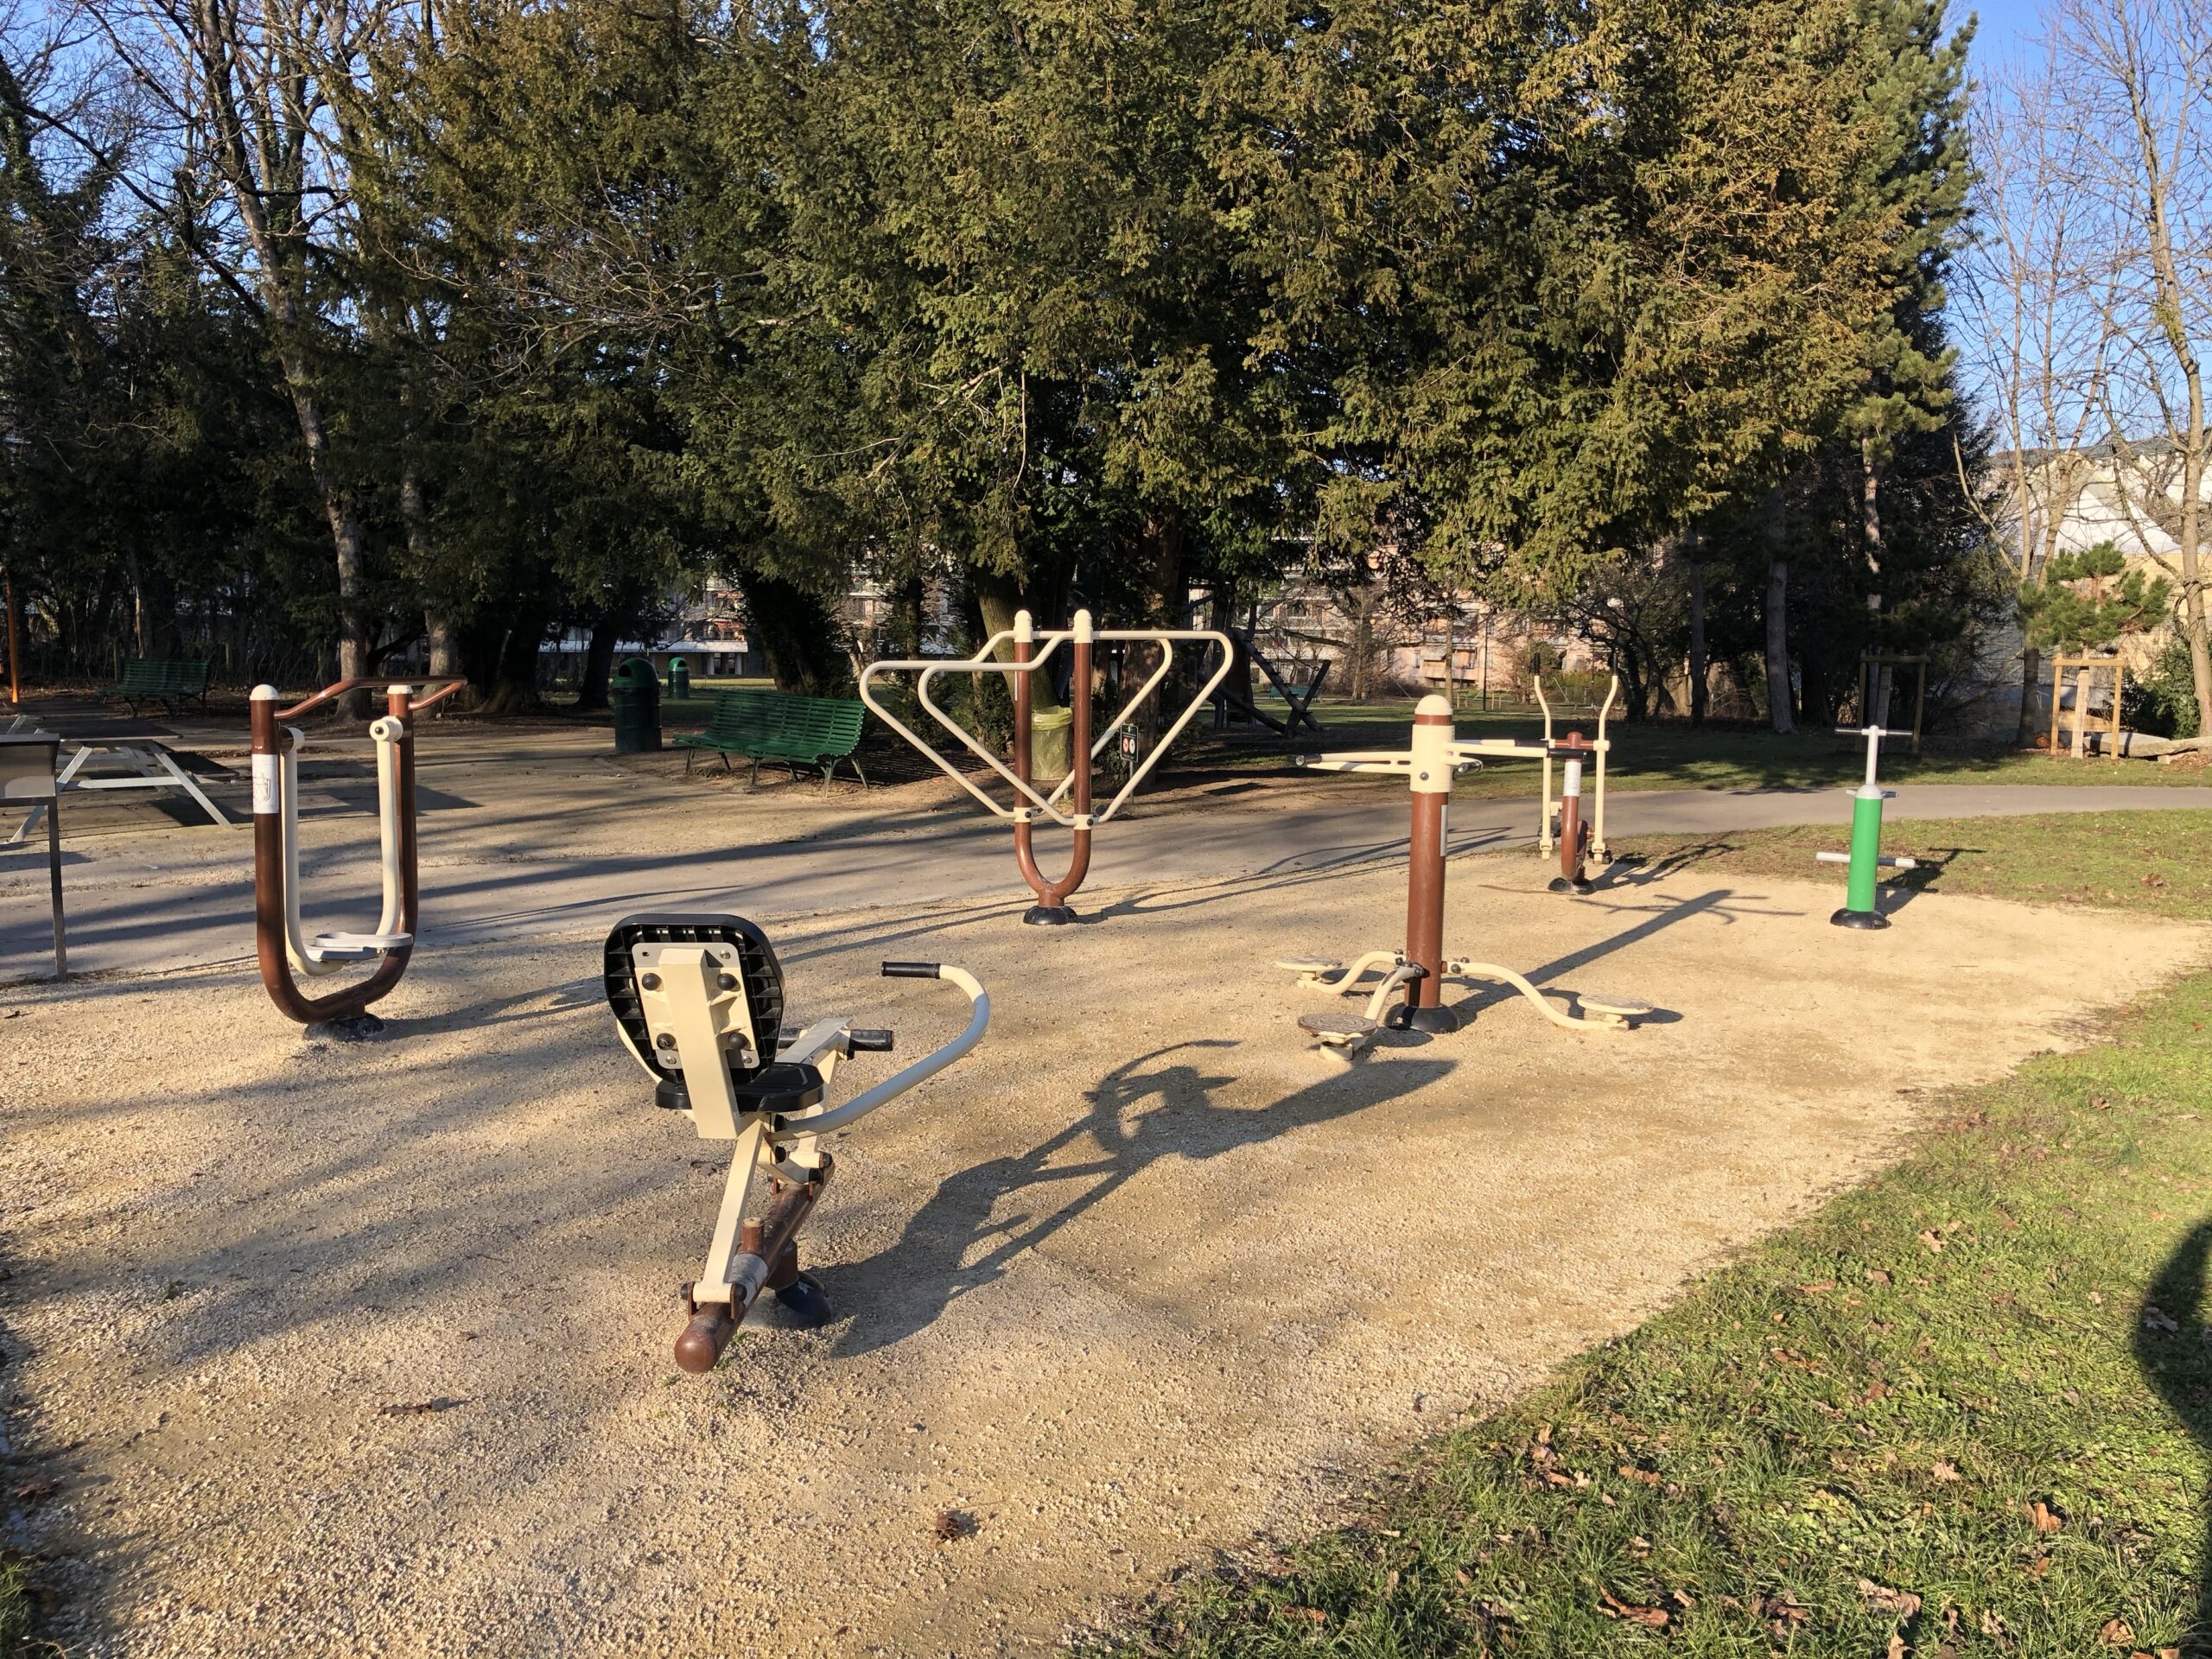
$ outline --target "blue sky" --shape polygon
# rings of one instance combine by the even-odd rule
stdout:
[[[2004,60],[2022,56],[2039,26],[2039,0],[1951,0],[1946,22],[1955,29],[1970,12],[1979,17],[1979,27],[1972,54],[1974,73],[1986,74]]]

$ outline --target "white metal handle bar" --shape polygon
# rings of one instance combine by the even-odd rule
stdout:
[[[284,914],[286,952],[296,970],[313,976],[326,975],[407,942],[407,936],[398,931],[403,907],[397,766],[397,745],[405,730],[399,721],[387,715],[372,721],[368,730],[376,745],[379,812],[379,842],[382,902],[378,923],[372,936],[322,935],[312,943],[306,937],[302,911],[298,809],[298,754],[306,740],[295,726],[280,728],[284,745],[278,766],[278,785],[284,882]]]
[[[968,995],[972,1013],[966,1027],[955,1039],[868,1090],[834,1108],[779,1118],[778,1135],[796,1132],[817,1135],[842,1128],[861,1118],[960,1059],[974,1047],[987,1030],[990,1014],[989,997],[982,984],[966,970],[947,963],[887,963],[881,966],[885,977],[931,977],[947,981]]]
[[[1010,822],[1041,814],[1064,827],[1103,824],[1111,819],[1227,675],[1234,659],[1227,635],[1210,630],[1101,630],[1090,633],[1091,641],[1143,642],[1163,645],[1162,663],[1103,728],[1104,734],[1091,745],[1090,758],[1095,760],[1116,732],[1166,677],[1174,664],[1174,643],[1203,640],[1220,648],[1223,661],[1178,719],[1107,804],[1084,818],[1061,810],[1058,804],[1072,785],[1072,774],[1048,796],[1025,783],[931,697],[930,685],[941,673],[956,672],[1032,673],[1046,664],[1058,646],[1077,638],[1074,630],[1037,631],[1030,638],[1039,648],[1027,663],[998,661],[993,653],[1017,637],[1013,630],[994,634],[972,658],[960,658],[888,659],[871,664],[861,672],[858,689],[865,704],[995,817]],[[1004,807],[950,761],[941,751],[893,714],[873,693],[872,682],[879,673],[915,672],[917,698],[935,721],[1029,804]]]

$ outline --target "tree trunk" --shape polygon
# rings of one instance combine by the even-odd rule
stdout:
[[[609,686],[616,645],[625,619],[605,615],[592,625],[575,709],[578,713],[600,711],[610,709]]]
[[[848,689],[850,668],[839,643],[839,620],[823,597],[777,578],[747,571],[735,577],[744,603],[749,645],[766,664],[778,690],[799,695],[833,696]]]
[[[427,607],[424,614],[428,655],[428,672],[433,676],[459,676],[466,673],[460,636],[448,613]]]
[[[493,683],[481,707],[484,713],[499,715],[531,713],[542,709],[537,683],[537,664],[548,620],[547,608],[542,598],[536,598],[518,607],[499,655]]]
[[[1873,585],[1866,601],[1870,617],[1870,647],[1878,653],[1884,648],[1879,631],[1883,601],[1881,585],[1885,550],[1879,499],[1884,468],[1876,459],[1872,438],[1861,440],[1861,529]],[[1887,667],[1877,666],[1869,686],[1863,669],[1860,678],[1868,693],[1868,705],[1861,709],[1862,722],[1887,727],[1893,674]]]
[[[1787,642],[1787,563],[1778,557],[1769,560],[1764,601],[1764,654],[1770,721],[1775,733],[1785,734],[1795,732]]]
[[[1693,727],[1702,727],[1709,713],[1709,669],[1706,624],[1706,569],[1701,560],[1693,560],[1689,566],[1688,611],[1689,620],[1689,691],[1690,717]]]
[[[2038,702],[2041,681],[2039,650],[2035,645],[2024,644],[2021,702],[2015,736],[2016,747],[2032,748],[2044,728],[2039,715]]]

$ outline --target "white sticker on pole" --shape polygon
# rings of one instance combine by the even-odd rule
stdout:
[[[273,815],[280,811],[279,769],[281,759],[276,754],[255,753],[251,758],[252,812],[257,816],[265,814]]]

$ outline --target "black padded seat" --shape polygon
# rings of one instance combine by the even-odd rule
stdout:
[[[734,1093],[741,1110],[750,1112],[786,1113],[800,1111],[821,1103],[825,1085],[818,1070],[809,1063],[776,1062],[734,1087]]]

